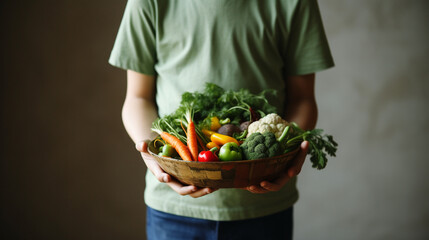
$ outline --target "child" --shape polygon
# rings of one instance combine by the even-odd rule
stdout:
[[[203,90],[206,82],[212,82],[226,89],[246,88],[255,93],[268,88],[277,89],[279,93],[275,105],[286,120],[295,122],[305,129],[314,129],[317,119],[317,108],[314,92],[315,72],[334,66],[327,42],[316,0],[209,0],[129,0],[109,62],[113,65],[127,70],[127,91],[122,114],[125,127],[136,146],[149,170],[146,175],[145,202],[147,206],[147,239],[292,239],[293,205],[298,199],[298,192],[296,188],[296,175],[301,171],[309,143],[303,142],[301,149],[293,164],[283,176],[271,182],[265,181],[245,189],[214,189],[183,185],[164,172],[147,152],[147,140],[156,137],[150,129],[154,119],[172,112],[177,108],[182,92]]]

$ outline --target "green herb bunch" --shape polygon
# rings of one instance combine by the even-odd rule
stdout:
[[[309,141],[309,148],[308,155],[310,155],[310,159],[313,168],[322,169],[326,167],[328,159],[327,160],[327,155],[335,157],[338,145],[334,140],[332,135],[323,134],[323,129],[304,130],[299,127],[296,123],[290,123],[290,129],[287,136],[284,141],[282,141],[284,149],[284,154],[295,149],[304,141]]]
[[[216,84],[210,83],[206,83],[205,88],[202,92],[186,92],[182,94],[182,98],[178,109],[173,113],[155,121],[156,126],[168,132],[172,132],[176,135],[185,135],[182,127],[184,114],[191,108],[193,112],[193,121],[198,124],[202,129],[210,124],[210,117],[216,116],[220,119],[225,119],[229,118],[232,123],[237,125],[244,121],[253,120],[257,120],[254,118],[262,117],[269,113],[276,113],[277,109],[268,102],[267,98],[276,95],[276,91],[271,89],[263,91],[257,94],[252,93],[246,89],[241,89],[237,91],[231,90],[226,90]]]

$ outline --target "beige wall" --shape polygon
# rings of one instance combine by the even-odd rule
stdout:
[[[114,40],[126,1],[90,1],[76,0],[50,1],[46,0],[28,1],[1,2],[2,56],[1,72],[2,126],[1,173],[1,237],[12,236],[12,239],[144,239],[144,214],[143,193],[145,168],[122,126],[120,112],[125,90],[125,73],[107,65],[107,59]],[[295,238],[300,239],[420,239],[428,237],[429,206],[427,136],[429,128],[427,107],[428,97],[428,43],[426,1],[372,0],[322,0],[320,4],[337,66],[318,75],[317,90],[320,111],[319,126],[335,136],[340,144],[338,158],[331,159],[326,170],[316,171],[306,164],[299,181],[302,197],[296,207]]]
[[[323,0],[319,1],[337,67],[319,74],[317,87],[320,115],[318,127],[323,128],[335,135],[340,145],[337,158],[330,160],[326,169],[321,171],[310,170],[310,163],[306,167],[299,181],[301,192],[301,199],[296,207],[295,239],[348,239],[428,239],[429,235],[429,159],[427,155],[429,127],[428,103],[429,79],[429,35],[428,28],[429,18],[427,12],[429,5],[427,1],[375,0],[356,1],[352,0]]]

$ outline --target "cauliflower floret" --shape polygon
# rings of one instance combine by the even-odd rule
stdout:
[[[280,137],[285,127],[289,125],[289,123],[285,120],[281,118],[278,114],[272,113],[250,124],[248,128],[248,132],[247,137],[249,137],[252,133],[257,132],[263,133],[268,132],[273,132],[277,139],[278,138]]]

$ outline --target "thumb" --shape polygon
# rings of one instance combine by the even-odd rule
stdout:
[[[150,141],[146,140],[143,140],[145,141],[141,141],[137,142],[135,146],[136,150],[143,153],[147,153],[148,152],[147,147],[148,149],[148,142]]]
[[[156,161],[151,156],[148,151],[148,147],[150,142],[149,140],[145,140],[143,141],[137,142],[135,146],[138,151],[140,152],[147,167],[154,175],[158,180],[158,181],[162,182],[167,183],[171,181],[171,177],[166,173],[165,173]]]
[[[300,173],[306,157],[308,150],[309,146],[309,142],[307,141],[303,141],[300,146],[300,150],[296,157],[294,158],[294,162],[293,164],[288,171],[288,173],[289,177],[293,177],[299,174]]]

